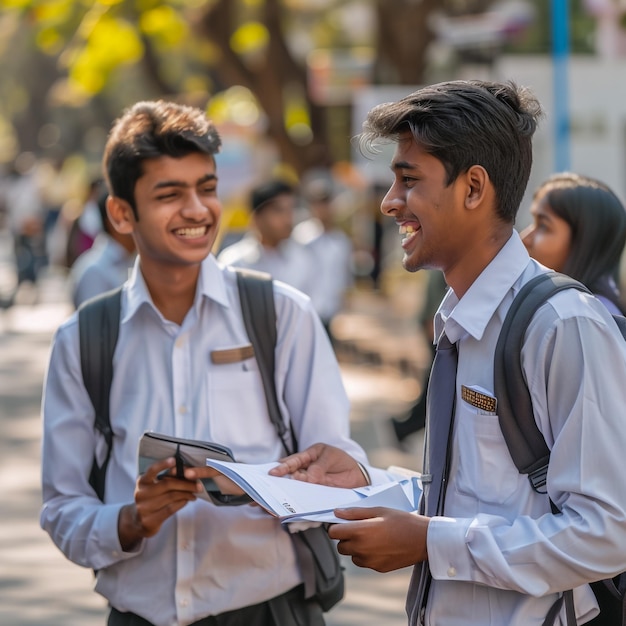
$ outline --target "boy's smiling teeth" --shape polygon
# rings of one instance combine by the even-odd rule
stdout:
[[[399,226],[399,233],[400,235],[409,234],[416,232],[416,229],[411,225],[403,225]]]
[[[190,238],[203,236],[206,231],[206,226],[198,226],[196,227],[190,227],[180,228],[175,230],[175,234],[184,237],[190,237]]]

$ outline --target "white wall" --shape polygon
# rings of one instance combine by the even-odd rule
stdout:
[[[609,185],[622,200],[626,202],[626,59],[611,60],[594,57],[571,57],[568,63],[570,130],[570,170],[579,173],[595,177]],[[554,120],[553,71],[550,57],[502,57],[494,67],[493,76],[495,80],[513,80],[532,89],[542,104],[546,115],[537,132],[534,143],[534,164],[526,195],[520,213],[520,226],[527,218],[527,210],[533,190],[542,180],[554,172]]]

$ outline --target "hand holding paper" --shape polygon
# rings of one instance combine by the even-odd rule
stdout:
[[[428,559],[426,539],[430,518],[420,515],[390,508],[375,507],[377,508],[353,508],[337,511],[343,521],[351,523],[335,524],[329,528],[328,533],[331,538],[338,541],[337,549],[340,554],[351,556],[354,564],[360,567],[367,567],[379,572],[388,572],[414,565]]]
[[[366,485],[366,480],[356,460],[342,449],[322,443],[317,443],[302,451],[291,455],[281,460],[280,464],[270,472],[274,476],[283,476],[290,475],[297,480],[334,487],[351,488],[360,487]]]
[[[300,521],[335,522],[343,521],[333,515],[333,509],[356,506],[387,506],[410,512],[417,507],[412,495],[416,493],[415,485],[409,480],[398,482],[391,482],[381,486],[350,489],[307,483],[289,478],[272,476],[268,472],[279,464],[273,463],[259,465],[223,462],[209,459],[207,465],[219,470],[236,483],[254,500],[271,514],[280,518],[283,523]]]

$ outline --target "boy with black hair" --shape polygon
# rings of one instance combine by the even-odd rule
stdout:
[[[621,479],[626,438],[623,418],[626,402],[626,346],[607,308],[594,297],[570,288],[551,297],[533,316],[521,350],[521,361],[537,424],[551,452],[544,493],[538,493],[514,465],[500,426],[494,387],[494,352],[503,321],[516,294],[532,278],[548,270],[531,259],[513,226],[532,165],[532,138],[542,109],[530,92],[514,85],[479,81],[453,81],[425,87],[399,101],[374,107],[364,125],[363,140],[393,139],[397,145],[391,165],[394,179],[380,209],[398,225],[405,269],[412,272],[425,268],[441,269],[450,288],[435,316],[435,335],[438,347],[428,393],[424,495],[419,513],[359,508],[335,512],[350,523],[334,525],[329,532],[342,554],[351,555],[355,564],[384,572],[412,565],[416,567],[407,598],[408,624],[434,626],[526,626],[589,622],[597,613],[597,604],[588,583],[614,576],[626,568],[626,481]],[[341,449],[319,444],[290,458],[272,473],[350,487],[356,463]],[[574,605],[563,602],[563,593],[573,589]],[[456,354],[446,372],[437,366]]]
[[[133,238],[139,254],[131,276],[122,291],[119,337],[114,357],[110,409],[113,443],[103,503],[88,482],[94,456],[101,461],[106,448],[103,436],[94,430],[94,411],[81,376],[77,314],[59,328],[54,338],[43,398],[43,506],[40,523],[63,553],[75,563],[97,570],[96,589],[111,605],[108,626],[205,626],[319,626],[325,622],[319,604],[306,598],[292,540],[278,521],[252,506],[218,506],[197,498],[200,478],[215,474],[208,468],[186,468],[185,479],[157,477],[175,466],[175,458],[158,461],[137,478],[137,446],[142,433],[151,430],[185,438],[215,441],[231,448],[237,460],[249,463],[273,462],[283,455],[282,443],[269,417],[260,374],[245,330],[234,271],[220,267],[210,252],[217,234],[221,211],[215,155],[221,144],[216,128],[199,109],[162,101],[136,103],[115,122],[106,145],[104,165],[109,193],[107,211],[116,230]],[[349,437],[349,406],[336,360],[322,326],[307,297],[279,282],[273,283],[277,318],[276,385],[282,415],[301,447],[323,438],[365,461],[364,451]]]
[[[271,179],[252,188],[250,192],[250,231],[239,241],[223,249],[218,256],[218,261],[223,264],[266,272],[275,278],[296,288],[310,296],[314,285],[315,268],[313,255],[292,237],[297,199],[295,188],[281,179]]]

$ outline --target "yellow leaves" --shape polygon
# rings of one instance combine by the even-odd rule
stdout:
[[[32,5],[33,14],[36,20],[42,22],[60,23],[70,16],[74,8],[72,0],[51,0],[47,2],[38,3],[33,6],[33,2],[25,2],[21,3],[24,7],[28,5]]]
[[[2,8],[6,10],[7,9],[23,9],[29,6],[31,0],[2,0]]]
[[[83,47],[76,50],[69,61],[70,70],[69,75],[70,81],[89,94],[95,94],[103,88],[112,70],[122,64],[132,64],[139,60],[143,53],[143,45],[134,27],[129,23],[120,19],[103,16],[94,25]]]
[[[41,50],[47,54],[52,55],[58,54],[62,50],[65,40],[60,36],[59,32],[54,28],[50,27],[48,28],[43,28],[36,34],[36,44]]]
[[[234,86],[214,96],[209,103],[207,111],[208,116],[218,125],[230,122],[240,126],[252,126],[258,122],[260,117],[260,112],[258,104],[254,95],[250,90],[242,86]]]
[[[264,24],[254,21],[248,21],[237,28],[231,37],[230,42],[232,49],[237,53],[241,55],[248,55],[259,51],[266,47],[270,39],[270,35]]]
[[[298,85],[293,84],[287,86],[284,93],[284,125],[293,142],[299,145],[307,145],[312,141],[313,135],[308,107],[306,98]]]
[[[161,6],[159,7],[142,13],[139,22],[139,26],[142,31],[148,35],[154,37],[163,43],[169,46],[174,46],[184,40],[188,34],[188,28],[187,23],[183,20],[181,15],[169,6]]]

